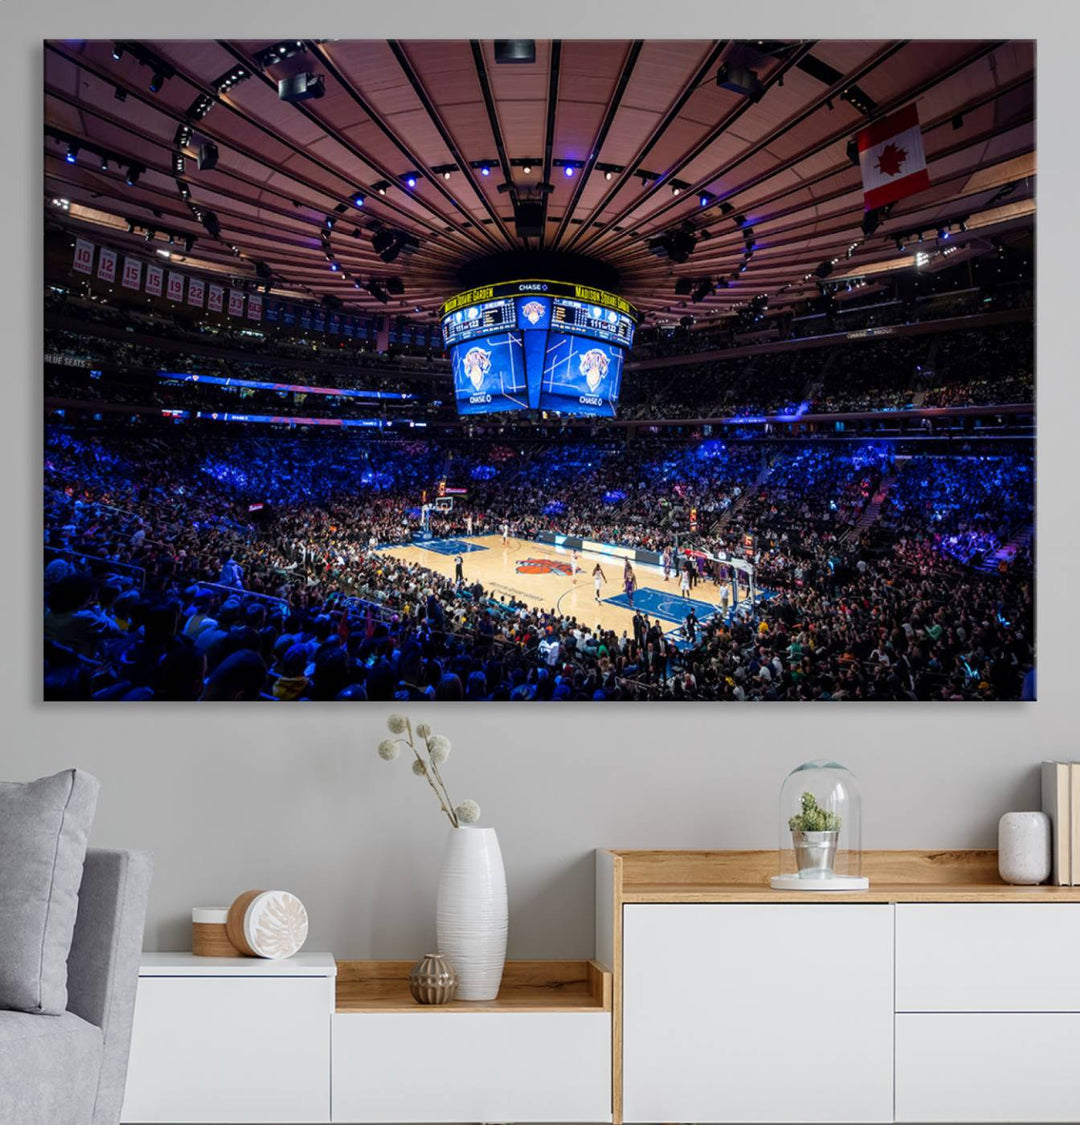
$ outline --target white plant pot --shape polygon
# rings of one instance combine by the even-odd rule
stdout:
[[[505,962],[508,927],[507,894],[504,867],[497,837],[494,828],[459,827],[451,829],[445,850],[438,888],[436,916],[437,946],[459,975],[457,1000],[480,1001],[495,999],[499,991]]]

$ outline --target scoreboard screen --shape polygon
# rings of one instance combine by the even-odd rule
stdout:
[[[526,409],[529,405],[522,333],[511,331],[496,335],[481,337],[453,345],[450,350],[455,396],[459,414],[468,415]]]
[[[624,299],[597,289],[563,282],[525,281],[500,283],[460,294],[444,303],[442,322],[443,338],[450,353],[456,399],[460,415],[542,408],[557,413],[611,417],[615,416],[625,355],[631,346],[637,313]]]
[[[502,329],[512,329],[517,326],[513,299],[504,299],[484,303],[459,310],[447,317],[443,323],[443,333],[445,345],[449,348],[457,343],[495,333]]]
[[[614,343],[627,349],[631,346],[633,334],[633,323],[629,317],[616,311],[580,301],[556,297],[553,302],[552,328],[559,331],[590,336],[596,339]]]

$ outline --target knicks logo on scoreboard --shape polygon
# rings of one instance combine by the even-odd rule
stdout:
[[[472,347],[463,358],[463,368],[466,376],[472,384],[475,390],[479,391],[491,368],[491,352],[478,347]]]
[[[609,367],[609,358],[601,349],[591,348],[580,357],[580,371],[585,378],[590,391],[595,392],[606,375]]]
[[[569,576],[571,572],[571,564],[552,559],[540,558],[530,558],[516,562],[516,572],[520,574],[560,574]]]
[[[532,325],[537,324],[539,320],[543,317],[545,310],[543,305],[537,301],[530,301],[522,307],[522,312]]]

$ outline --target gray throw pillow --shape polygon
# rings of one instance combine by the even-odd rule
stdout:
[[[94,815],[99,787],[98,779],[81,770],[69,770],[28,783],[0,783],[0,1009],[60,1015],[67,1007],[67,964],[78,907],[78,895],[89,834]]]

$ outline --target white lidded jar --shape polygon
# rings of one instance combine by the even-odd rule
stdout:
[[[1050,877],[1052,866],[1052,832],[1050,818],[1042,811],[1014,811],[1005,813],[999,820],[998,833],[998,858],[999,874],[1004,882],[1016,885],[1038,885]]]

